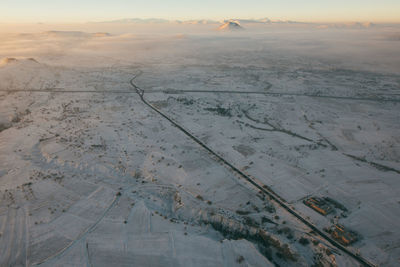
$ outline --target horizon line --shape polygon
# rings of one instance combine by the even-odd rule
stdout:
[[[249,23],[257,23],[261,24],[276,23],[292,23],[313,24],[317,24],[354,23],[362,23],[385,24],[400,24],[400,20],[398,21],[367,20],[356,20],[358,19],[350,20],[313,20],[309,21],[305,20],[279,19],[271,18],[267,17],[257,18],[251,18],[247,17],[239,18],[220,18],[216,19],[210,18],[203,18],[181,19],[177,18],[155,17],[121,17],[117,18],[100,20],[80,20],[75,21],[71,20],[57,21],[52,20],[42,21],[4,21],[0,20],[0,24],[35,24],[33,25],[42,24],[73,24],[108,23],[138,23],[142,20],[142,24],[151,24],[174,23],[184,22],[203,21],[208,21],[213,22],[220,23],[231,20],[246,21]],[[159,22],[149,22],[152,20],[159,20]],[[128,20],[138,20],[138,22],[130,21]],[[269,20],[267,21],[261,21],[263,20]]]

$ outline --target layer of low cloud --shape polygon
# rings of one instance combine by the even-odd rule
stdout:
[[[157,62],[171,62],[178,64],[189,62],[201,64],[207,64],[207,58],[231,57],[234,65],[235,55],[242,55],[245,50],[252,56],[257,52],[259,58],[279,58],[283,59],[287,57],[310,59],[316,62],[323,62],[331,66],[382,72],[396,72],[400,69],[399,36],[400,28],[395,25],[388,26],[365,24],[330,25],[325,27],[317,27],[311,25],[280,23],[275,24],[267,23],[258,23],[238,21],[246,29],[239,32],[221,32],[217,30],[221,23],[215,24],[202,23],[190,24],[154,24],[108,23],[99,23],[79,25],[34,25],[30,28],[26,26],[24,33],[16,26],[14,33],[0,33],[0,58],[11,57],[16,58],[20,57],[34,58],[41,62],[60,65],[69,65],[90,66],[95,65],[104,66],[111,65],[117,62],[129,64],[157,64]],[[238,58],[236,63],[241,63]]]

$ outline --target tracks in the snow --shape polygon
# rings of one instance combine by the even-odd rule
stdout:
[[[26,210],[23,208],[9,207],[7,212],[1,216],[0,226],[1,236],[2,242],[0,242],[0,266],[23,266],[28,264],[27,259],[27,249],[26,244],[28,236],[26,224],[27,217]]]

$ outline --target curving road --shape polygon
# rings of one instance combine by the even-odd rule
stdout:
[[[350,100],[361,101],[392,102],[400,102],[400,99],[390,99],[385,97],[399,96],[399,94],[380,94],[375,97],[362,97],[340,96],[324,95],[301,93],[296,93],[274,92],[270,92],[248,91],[243,91],[221,90],[177,90],[146,90],[146,93],[168,93],[172,94],[177,93],[216,93],[239,94],[248,94],[265,95],[278,96],[276,97],[283,96],[299,96],[315,98],[324,98],[333,99]]]

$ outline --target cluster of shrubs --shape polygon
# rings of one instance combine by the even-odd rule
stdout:
[[[218,115],[226,117],[232,117],[232,114],[230,106],[229,108],[225,108],[218,105],[216,108],[205,108],[205,110],[215,113]]]

